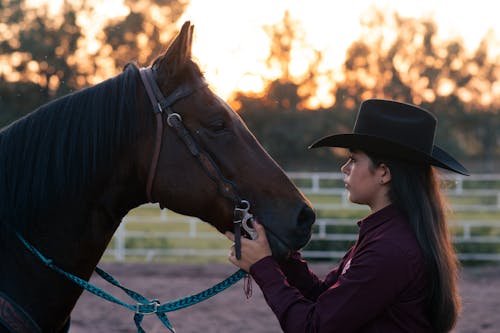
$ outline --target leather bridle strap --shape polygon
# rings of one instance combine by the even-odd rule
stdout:
[[[185,143],[192,155],[196,157],[209,177],[217,184],[219,192],[237,206],[241,200],[235,189],[235,185],[224,177],[222,173],[210,156],[205,152],[199,148],[196,142],[183,124],[180,114],[172,112],[171,106],[181,99],[188,96],[197,90],[207,85],[206,82],[200,80],[199,84],[193,88],[187,85],[181,85],[171,94],[165,98],[159,88],[154,78],[153,70],[149,67],[140,69],[141,77],[154,110],[157,126],[156,141],[146,187],[147,196],[149,201],[153,203],[152,193],[152,189],[156,172],[162,140],[163,126],[162,114],[167,114],[167,124],[174,129],[179,138]]]
[[[208,176],[217,184],[218,192],[228,199],[234,206],[234,217],[235,253],[237,258],[241,259],[241,235],[242,221],[246,220],[241,216],[240,212],[249,208],[249,202],[241,199],[236,190],[236,185],[224,177],[221,171],[209,155],[204,151],[200,149],[191,135],[182,122],[182,117],[177,113],[173,112],[171,106],[181,99],[188,96],[208,84],[202,79],[194,88],[188,85],[181,85],[165,98],[157,85],[152,67],[140,69],[141,78],[146,89],[147,94],[154,109],[157,125],[156,141],[146,187],[147,197],[150,202],[153,202],[152,193],[152,189],[156,172],[161,146],[163,127],[163,123],[162,114],[166,112],[168,125],[173,128],[178,136],[186,145],[193,156],[198,160]]]
[[[153,92],[150,84],[145,84],[148,80],[145,70],[140,70],[141,77],[144,83],[145,88],[147,93],[150,100],[153,104],[153,110],[155,114],[156,124],[156,134],[155,145],[153,153],[152,162],[149,169],[147,182],[146,189],[146,193],[148,201],[151,202],[153,201],[152,196],[152,187],[154,180],[158,163],[159,156],[161,148],[163,128],[162,111],[160,104],[158,102],[156,105],[152,102],[155,101],[155,96]]]

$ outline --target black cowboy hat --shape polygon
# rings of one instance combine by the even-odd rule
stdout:
[[[427,110],[413,105],[390,100],[374,99],[368,99],[361,104],[354,127],[353,133],[330,135],[322,138],[311,144],[308,148],[326,147],[336,147],[358,149],[380,155],[404,160],[417,163],[429,164],[464,175],[469,175],[468,170],[450,155],[440,148],[434,145],[434,141],[437,123],[437,118]]]

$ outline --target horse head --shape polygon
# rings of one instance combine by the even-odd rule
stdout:
[[[182,94],[181,98],[171,100],[168,106],[170,113],[174,113],[177,120],[181,119],[188,136],[193,139],[191,143],[186,143],[181,134],[174,129],[164,114],[160,149],[156,162],[152,150],[143,150],[141,158],[144,173],[149,172],[152,163],[156,164],[151,187],[152,200],[174,211],[199,218],[223,232],[233,229],[233,213],[239,199],[249,201],[251,213],[266,229],[273,253],[278,259],[302,247],[309,241],[315,216],[308,201],[254,137],[237,113],[208,87],[198,66],[191,58],[193,26],[187,21],[165,53],[156,59],[151,67],[151,72],[162,94],[168,99],[174,94]],[[143,138],[146,147],[154,147],[155,133],[150,129]],[[206,164],[193,154],[193,148],[203,154],[202,158],[210,160]],[[144,108],[150,110],[156,106],[146,99]],[[187,93],[179,92],[179,87],[192,87]],[[153,111],[147,125],[154,126]]]

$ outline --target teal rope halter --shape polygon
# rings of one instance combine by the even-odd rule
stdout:
[[[233,285],[243,278],[249,275],[246,272],[240,269],[226,279],[207,289],[199,293],[162,304],[156,299],[150,300],[138,293],[123,286],[113,277],[101,269],[96,267],[95,272],[108,282],[124,291],[130,297],[138,303],[132,304],[124,302],[110,294],[86,281],[72,274],[65,271],[54,264],[52,260],[47,258],[28,242],[17,232],[17,236],[27,249],[37,257],[47,266],[75,283],[89,292],[108,301],[122,306],[135,312],[134,319],[135,324],[139,333],[146,333],[141,325],[144,315],[151,314],[156,314],[162,323],[173,333],[176,332],[167,317],[166,313],[174,311],[194,305],[208,299]]]

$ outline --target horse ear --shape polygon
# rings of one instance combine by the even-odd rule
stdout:
[[[191,58],[192,40],[194,30],[194,26],[188,20],[182,26],[181,30],[170,45],[164,55],[163,55],[158,59],[159,73],[165,73],[169,76],[175,75]]]

